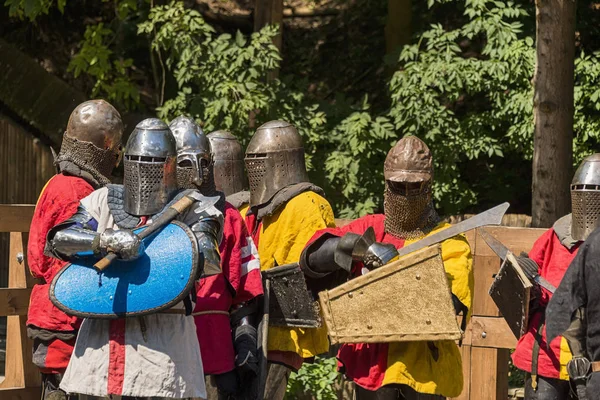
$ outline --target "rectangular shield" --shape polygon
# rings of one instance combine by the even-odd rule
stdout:
[[[293,263],[269,269],[261,272],[263,279],[269,281],[269,285],[265,285],[269,291],[269,326],[275,326],[309,328],[315,328],[321,326],[321,321],[318,303],[307,288],[303,272],[297,263]]]
[[[450,288],[443,265],[439,246],[432,246],[407,255],[399,260],[377,269],[330,290],[319,293],[323,316],[332,343],[374,343],[414,341],[457,340],[461,338],[462,334],[458,325],[452,300]]]
[[[518,340],[527,330],[527,326],[529,307],[531,283],[519,266],[513,254],[509,252],[494,280],[489,290],[490,295],[515,336]]]

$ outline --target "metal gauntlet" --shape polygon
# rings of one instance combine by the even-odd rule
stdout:
[[[249,304],[242,304],[235,306],[231,314],[231,320],[233,335],[234,335],[235,361],[236,366],[242,375],[248,374],[257,375],[259,367],[257,330],[255,326],[255,313],[257,309],[256,302]]]
[[[108,229],[100,234],[93,244],[95,253],[104,256],[110,253],[115,253],[120,258],[124,260],[135,260],[143,254],[145,250],[144,244],[138,235],[128,230],[118,230]]]

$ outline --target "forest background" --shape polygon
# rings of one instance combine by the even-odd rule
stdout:
[[[203,0],[179,2],[148,0],[6,0],[0,10],[0,36],[37,60],[46,70],[93,98],[106,98],[124,114],[140,118],[157,115],[167,121],[184,112],[196,118],[206,132],[227,128],[246,144],[257,126],[272,119],[285,119],[297,126],[304,138],[311,179],[324,188],[338,218],[351,218],[382,210],[383,162],[390,147],[405,134],[419,135],[431,148],[435,159],[435,203],[443,216],[478,211],[509,200],[512,213],[531,214],[533,138],[534,130],[535,4],[529,0],[426,0],[285,0],[281,42],[277,26],[268,26],[254,32],[252,0]],[[600,61],[596,53],[600,48],[600,3],[582,0],[577,3],[574,97],[573,166],[598,149],[600,129]],[[308,367],[291,381],[290,392],[309,392],[317,398],[330,398],[332,382],[337,379],[332,359]]]

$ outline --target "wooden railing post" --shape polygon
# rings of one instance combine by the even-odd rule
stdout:
[[[6,205],[0,205],[0,232],[10,232],[9,269],[8,288],[0,288],[0,315],[7,315],[6,359],[5,378],[0,385],[0,399],[5,400],[30,400],[39,399],[41,382],[39,369],[32,363],[32,342],[27,336],[27,312],[31,290],[35,282],[28,269],[26,257],[29,226],[34,206]]]

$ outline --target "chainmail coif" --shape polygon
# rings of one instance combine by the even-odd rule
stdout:
[[[107,149],[102,149],[89,142],[81,141],[72,138],[64,134],[60,152],[55,161],[56,166],[66,161],[74,164],[82,170],[90,174],[99,184],[104,185],[110,183],[110,177],[117,160],[117,155],[113,150]]]
[[[384,197],[385,231],[399,238],[403,238],[409,240],[417,239],[426,235],[434,229],[439,224],[440,219],[433,206],[430,189],[426,190],[416,195],[407,196],[395,193],[391,190],[386,182]]]

